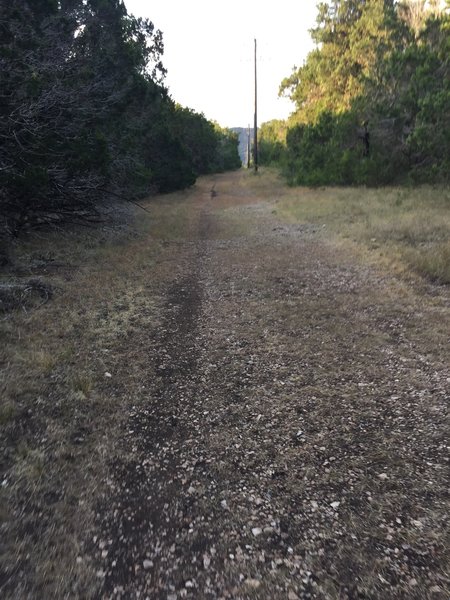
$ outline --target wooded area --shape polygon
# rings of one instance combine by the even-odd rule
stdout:
[[[450,165],[450,3],[420,0],[397,2],[393,0],[335,0],[318,5],[317,26],[310,32],[317,47],[309,55],[303,65],[282,81],[279,92],[295,102],[295,110],[287,122],[275,121],[263,124],[260,133],[261,163],[281,165],[289,183],[306,185],[351,184],[383,185],[393,183],[449,182]]]
[[[161,61],[164,48],[162,34],[151,21],[128,15],[122,0],[19,0],[0,3],[0,222],[0,236],[17,235],[22,229],[62,221],[91,222],[98,218],[98,203],[115,197],[132,201],[156,192],[167,192],[194,184],[197,175],[239,167],[236,135],[210,122],[202,115],[176,104],[164,86],[165,69]]]

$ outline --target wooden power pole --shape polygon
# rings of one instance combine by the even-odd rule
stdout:
[[[248,125],[247,136],[247,168],[250,169],[251,159],[251,149],[250,130],[250,125]]]
[[[254,149],[253,147],[254,169],[256,173],[258,170],[258,151],[257,128],[257,42],[255,38],[254,43],[254,73],[255,95],[254,118]]]

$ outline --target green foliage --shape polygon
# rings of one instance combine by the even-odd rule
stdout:
[[[347,110],[351,107],[353,100],[363,93],[365,80],[370,77],[382,54],[396,47],[402,47],[404,28],[395,16],[393,2],[385,0],[337,0],[330,3],[321,3],[318,8],[317,27],[310,32],[318,47],[309,54],[305,64],[294,72],[280,84],[280,92],[291,98],[296,107],[295,122],[311,123],[316,121],[323,112],[329,111],[339,113]]]
[[[214,170],[220,172],[237,169],[241,167],[241,161],[238,150],[239,142],[239,135],[227,128],[222,128],[215,122],[215,132],[219,139],[219,151]]]
[[[55,221],[96,219],[96,204],[113,196],[132,200],[158,191],[166,192],[192,185],[199,174],[237,167],[237,139],[193,111],[175,105],[163,85],[165,70],[161,61],[163,50],[162,33],[147,19],[139,19],[127,14],[123,0],[48,0],[38,2],[17,1],[0,5],[0,233],[17,234],[21,229]]]
[[[274,154],[291,184],[317,185],[330,184],[357,184],[382,185],[392,182],[446,182],[450,178],[450,15],[432,8],[413,23],[408,7],[385,0],[337,0],[320,4],[316,28],[311,32],[318,46],[308,57],[305,64],[282,82],[280,90],[294,101],[296,108],[288,123],[285,148],[275,151],[275,141],[263,133],[262,162],[272,163]]]
[[[284,160],[287,125],[283,120],[272,120],[261,125],[259,132],[259,159],[261,164],[271,165],[280,163]]]

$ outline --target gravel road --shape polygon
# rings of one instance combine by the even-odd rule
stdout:
[[[191,190],[150,201],[150,230],[125,239],[105,252],[121,252],[121,260],[111,272],[112,291],[95,289],[95,271],[88,263],[68,273],[68,290],[85,289],[71,309],[71,331],[52,334],[75,350],[40,379],[40,393],[7,427],[19,441],[28,430],[28,453],[11,467],[3,485],[10,506],[2,533],[7,559],[0,585],[6,597],[20,600],[50,598],[148,600],[208,599],[439,600],[449,599],[448,544],[448,428],[445,414],[449,396],[449,289],[399,277],[385,267],[371,265],[360,251],[319,224],[285,223],[277,215],[277,195],[283,191],[244,171],[201,179]],[[58,323],[66,313],[60,291],[41,313],[48,323]],[[73,379],[82,365],[85,378]]]
[[[181,598],[289,599],[304,598],[447,598],[449,580],[445,574],[446,468],[445,402],[448,398],[449,373],[432,334],[442,308],[387,274],[368,267],[315,226],[281,224],[272,213],[273,201],[263,200],[236,175],[220,177],[205,182],[188,197],[190,215],[183,238],[169,242],[158,327],[147,333],[146,368],[105,476],[109,490],[97,505],[97,532],[85,549],[95,562],[102,598],[143,598],[173,600]]]

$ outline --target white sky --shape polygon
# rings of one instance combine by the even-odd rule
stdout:
[[[165,82],[174,100],[197,111],[227,127],[245,127],[253,122],[253,68],[254,37],[258,45],[258,124],[274,118],[286,118],[294,108],[289,100],[277,98],[280,81],[290,74],[294,65],[300,66],[312,46],[308,31],[315,23],[316,11],[316,0],[272,0],[266,2],[255,0],[161,0],[156,2],[149,0],[125,0],[128,12],[137,16],[150,18],[156,27],[162,31],[165,47],[163,63],[168,72]]]

